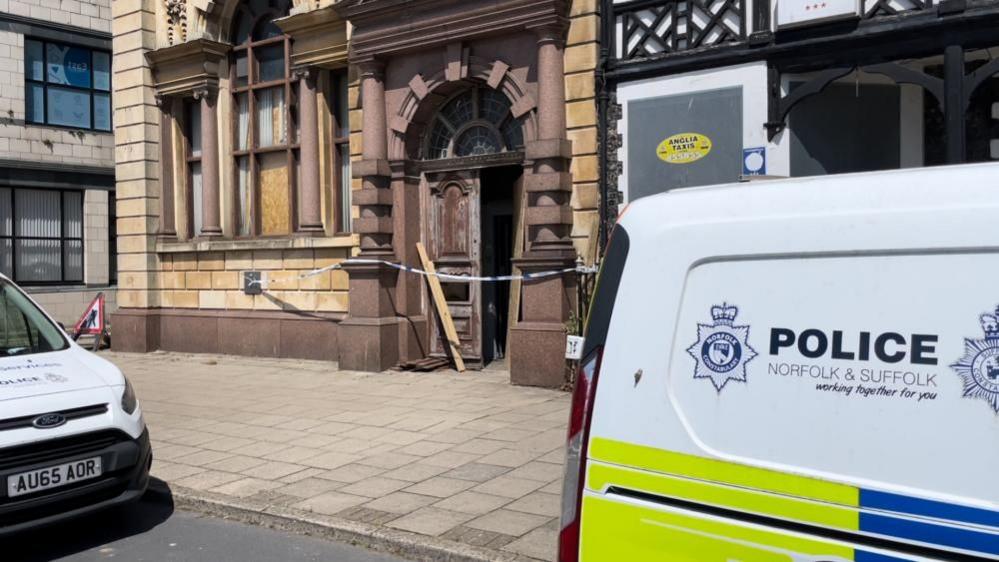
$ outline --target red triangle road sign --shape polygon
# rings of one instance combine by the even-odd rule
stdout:
[[[73,336],[75,340],[81,335],[85,334],[94,335],[99,335],[103,333],[106,327],[105,314],[105,298],[102,291],[95,297],[74,327]]]

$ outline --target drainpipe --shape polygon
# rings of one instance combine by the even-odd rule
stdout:
[[[609,208],[608,204],[609,190],[609,178],[608,167],[610,160],[614,155],[609,154],[608,145],[610,88],[615,86],[608,82],[606,74],[610,65],[610,57],[614,49],[613,40],[614,23],[613,18],[613,0],[601,0],[600,7],[600,49],[595,79],[597,83],[598,141],[599,146],[598,163],[599,173],[598,177],[599,185],[599,213],[600,221],[598,237],[598,260],[602,257],[609,232]]]

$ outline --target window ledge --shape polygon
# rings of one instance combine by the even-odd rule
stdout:
[[[87,293],[108,292],[113,292],[117,290],[117,285],[92,285],[78,284],[56,285],[17,285],[29,294],[75,293],[83,292]]]
[[[197,252],[255,250],[309,249],[316,248],[350,248],[355,246],[359,243],[354,235],[347,234],[333,237],[300,237],[265,239],[256,239],[236,240],[230,239],[218,240],[158,241],[156,247],[157,253],[174,253]]]

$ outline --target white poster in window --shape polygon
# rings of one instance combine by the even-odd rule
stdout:
[[[858,0],[777,0],[777,24],[778,28],[796,27],[821,23],[829,20],[856,17],[860,14],[860,4]]]

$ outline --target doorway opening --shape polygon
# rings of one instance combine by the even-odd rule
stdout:
[[[503,276],[512,274],[512,260],[515,256],[515,194],[524,169],[518,165],[483,169],[480,176],[481,218],[481,270],[484,276]],[[510,324],[511,281],[482,283],[482,352],[483,366],[504,366],[507,354],[507,335]]]

